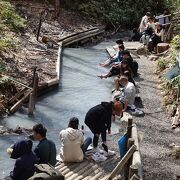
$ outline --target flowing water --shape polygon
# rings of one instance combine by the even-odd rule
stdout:
[[[34,118],[29,118],[26,113],[26,112],[22,110],[14,115],[4,119],[1,123],[5,125],[10,128],[14,128],[18,125],[25,127],[30,128],[36,123],[43,123],[48,129],[48,138],[52,139],[56,144],[58,152],[59,150],[60,144],[58,136],[59,132],[63,129],[67,127],[68,122],[69,118],[74,116],[78,117],[80,121],[80,125],[83,125],[85,115],[88,110],[93,106],[103,101],[110,101],[111,99],[112,79],[102,80],[95,75],[105,73],[108,69],[99,67],[98,64],[108,57],[104,47],[112,45],[112,42],[104,42],[92,47],[86,48],[66,48],[63,53],[63,58],[61,66],[62,68],[59,88],[55,91],[48,94],[40,99],[36,105],[36,109],[34,113]],[[13,169],[14,161],[10,159],[5,150],[12,144],[18,140],[26,138],[25,136],[5,136],[0,138],[0,177],[8,174]],[[85,127],[85,136],[91,135],[87,127]],[[114,129],[118,130],[115,126]]]

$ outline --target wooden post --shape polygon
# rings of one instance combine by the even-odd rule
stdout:
[[[39,23],[38,28],[36,40],[38,41],[39,39],[40,32],[42,24],[42,20],[43,12],[41,12],[40,15]]]
[[[127,162],[132,156],[133,154],[136,150],[136,146],[134,145],[133,145],[124,156],[114,169],[107,179],[107,180],[111,180],[119,173],[120,173],[124,166]]]
[[[55,17],[57,18],[59,16],[60,10],[60,0],[55,0]]]
[[[135,173],[131,178],[130,180],[140,180],[139,175],[138,177]]]
[[[137,166],[138,168],[138,177],[139,175],[142,180],[143,178],[143,174],[142,165],[141,158],[140,149],[138,135],[136,124],[133,124],[132,131],[132,137],[135,141],[134,144],[136,145],[137,149],[137,151],[133,153],[133,157],[132,164]]]
[[[35,105],[37,98],[37,94],[38,86],[39,78],[37,73],[35,73],[33,85],[33,95],[34,107],[35,109]]]
[[[129,170],[130,166],[132,163],[132,157],[131,157],[126,164],[124,168],[124,176],[125,180],[128,180],[129,178]],[[129,138],[128,140],[127,147],[128,151],[134,144],[134,139],[133,138]]]
[[[131,165],[129,171],[129,179],[131,179],[134,174],[138,175],[138,167],[135,165]]]
[[[34,101],[33,94],[32,92],[29,96],[29,104],[28,111],[28,115],[31,116],[33,115],[34,105]]]

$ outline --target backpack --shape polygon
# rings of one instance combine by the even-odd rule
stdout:
[[[52,166],[48,164],[35,164],[35,174],[27,180],[45,180],[43,179],[48,180],[65,180],[65,177],[57,170]]]

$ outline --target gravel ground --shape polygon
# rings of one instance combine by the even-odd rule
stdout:
[[[141,57],[141,59],[138,59],[139,67],[140,78],[137,79],[139,87],[139,94],[142,100],[143,104],[143,109],[146,115],[142,118],[135,117],[134,120],[137,124],[139,134],[142,138],[141,143],[141,149],[143,166],[144,176],[144,180],[171,180],[175,179],[175,177],[179,170],[179,163],[180,161],[171,156],[168,156],[169,150],[170,152],[169,145],[173,142],[177,144],[179,139],[178,135],[179,135],[178,129],[175,131],[171,129],[171,124],[162,106],[162,96],[160,93],[161,91],[158,85],[158,79],[156,73],[155,75],[156,64],[154,61],[150,61],[145,57]]]

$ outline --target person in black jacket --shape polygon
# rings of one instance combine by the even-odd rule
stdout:
[[[32,141],[30,140],[22,140],[17,142],[13,145],[11,155],[10,157],[14,159],[16,159],[15,165],[13,170],[10,174],[10,177],[14,180],[26,180],[32,176],[33,176],[35,169],[34,164],[37,163],[37,159],[36,155],[32,152]]]
[[[106,153],[107,152],[108,154],[108,148],[106,142],[106,131],[108,131],[108,133],[111,133],[111,121],[112,115],[114,115],[121,116],[122,110],[122,104],[119,102],[114,102],[116,103],[110,102],[102,102],[102,103],[95,106],[90,109],[87,113],[85,119],[85,123],[89,128],[94,135],[93,141],[93,145],[94,149],[98,151],[98,147],[97,149],[99,137],[101,134],[102,142],[103,142],[102,145]]]

